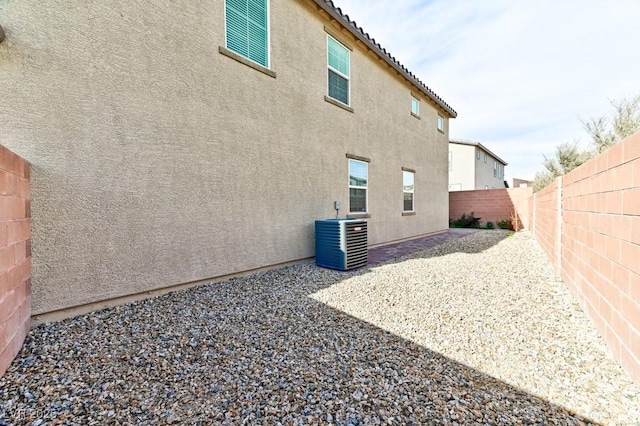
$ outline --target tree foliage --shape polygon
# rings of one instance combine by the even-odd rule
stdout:
[[[592,149],[584,151],[579,150],[578,142],[564,143],[557,147],[551,156],[543,155],[544,159],[543,163],[545,170],[536,173],[533,182],[534,191],[538,191],[551,183],[559,176],[564,175],[585,162],[592,157],[602,152],[640,130],[640,94],[630,99],[611,101],[613,109],[612,115],[582,120],[582,123],[591,140]]]
[[[543,164],[546,170],[535,174],[533,185],[534,191],[538,191],[553,182],[555,178],[565,174],[587,161],[591,156],[590,151],[581,151],[578,146],[578,142],[575,141],[571,143],[564,143],[556,147],[554,154],[551,156],[544,155],[544,160]]]
[[[591,119],[587,121],[582,121],[584,127],[591,138],[594,149],[596,153],[600,153],[617,143],[637,132],[640,131],[640,94],[630,99],[623,99],[610,102],[614,109],[612,116],[605,116]]]

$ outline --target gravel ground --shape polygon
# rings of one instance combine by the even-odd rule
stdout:
[[[204,286],[33,328],[20,354],[0,382],[0,425],[19,424],[295,424],[640,424],[640,391],[622,371],[593,327],[560,282],[555,279],[549,263],[526,232],[510,236],[501,231],[481,232],[368,269],[345,273],[303,264]]]

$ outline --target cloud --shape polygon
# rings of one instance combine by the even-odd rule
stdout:
[[[416,0],[336,0],[337,5],[456,110],[460,116],[451,123],[451,137],[480,141],[510,163],[506,174],[516,177],[531,177],[541,166],[543,153],[551,153],[557,144],[581,138],[588,144],[580,120],[610,113],[609,100],[640,94],[640,26],[636,23],[640,12],[640,2],[633,0],[539,0],[535,1],[485,0],[420,1]]]

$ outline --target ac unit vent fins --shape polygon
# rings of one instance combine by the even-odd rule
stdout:
[[[367,265],[368,259],[368,251],[367,244],[368,240],[367,227],[367,221],[356,219],[326,219],[324,220],[316,220],[315,224],[316,240],[316,264],[323,267],[340,270],[349,270],[359,268]]]

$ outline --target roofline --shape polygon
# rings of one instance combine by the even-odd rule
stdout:
[[[509,164],[503,160],[486,147],[480,143],[478,142],[464,140],[456,139],[451,139],[450,138],[449,143],[472,146],[476,146],[482,149],[492,156],[494,158],[499,161],[504,165],[506,166]]]
[[[312,0],[315,4],[323,10],[367,47],[375,53],[390,66],[416,87],[430,99],[443,109],[453,118],[457,118],[457,112],[450,106],[403,65],[384,48],[366,33],[362,28],[357,26],[356,22],[351,20],[348,15],[342,13],[341,9],[335,6],[332,0]]]

